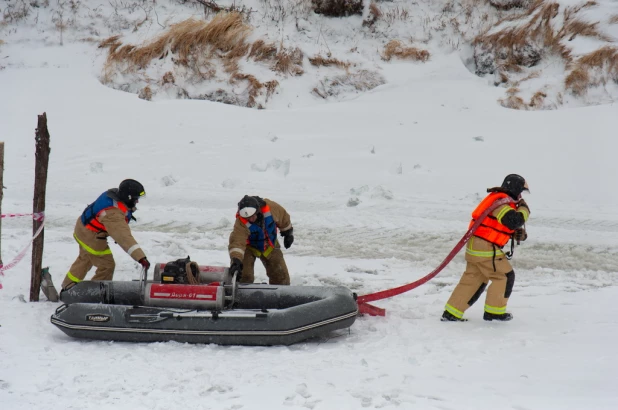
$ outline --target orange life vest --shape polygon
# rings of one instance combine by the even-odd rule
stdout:
[[[498,246],[503,247],[511,237],[514,231],[509,228],[498,221],[497,218],[490,214],[483,221],[474,234],[474,235]],[[488,195],[477,207],[472,214],[472,219],[468,228],[470,228],[483,212],[495,202],[500,199],[509,197],[509,195],[501,192],[493,192]],[[516,208],[515,203],[509,203],[508,205],[515,210]]]
[[[110,198],[108,203],[104,204],[99,207],[103,208],[99,210],[96,209],[97,202],[92,204],[95,205],[94,210],[95,214],[90,221],[85,221],[85,227],[90,230],[97,233],[106,232],[106,228],[98,219],[102,212],[115,207],[121,210],[125,215],[125,219],[128,224],[132,213],[125,204],[119,201],[115,201]],[[81,222],[84,222],[83,218]]]

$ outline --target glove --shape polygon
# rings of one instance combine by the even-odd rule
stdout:
[[[290,229],[286,231],[282,231],[281,234],[284,238],[284,246],[287,250],[288,249],[290,248],[294,241],[293,230],[293,228]]]
[[[524,206],[530,210],[529,206],[528,205],[522,197],[518,202],[517,206],[518,208],[522,206]]]
[[[229,269],[232,276],[237,272],[237,282],[238,280],[239,282],[242,277],[243,264],[241,260],[237,258],[232,258],[231,264]]]
[[[146,257],[143,258],[138,261],[138,263],[146,270],[148,270],[150,266],[150,264]]]
[[[517,228],[513,234],[513,237],[516,241],[518,243],[527,239],[527,234],[524,228]]]

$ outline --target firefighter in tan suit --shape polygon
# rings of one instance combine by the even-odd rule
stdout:
[[[111,237],[126,252],[146,269],[150,266],[146,256],[140,246],[133,237],[128,224],[134,217],[135,207],[141,197],[145,195],[144,187],[137,181],[128,179],[121,182],[118,188],[113,188],[101,194],[96,201],[86,207],[81,216],[77,219],[73,235],[79,246],[79,255],[70,268],[62,284],[62,289],[66,290],[84,279],[88,272],[93,266],[97,268],[92,280],[112,280],[115,267],[115,262],[111,250],[108,245],[107,238]]]
[[[514,317],[505,311],[515,280],[515,274],[509,262],[513,249],[513,240],[519,242],[525,240],[527,236],[524,225],[530,215],[530,211],[526,203],[521,197],[522,191],[528,191],[528,186],[524,178],[515,174],[509,174],[500,187],[488,189],[489,194],[478,206],[472,214],[471,226],[479,216],[497,200],[510,197],[514,202],[500,206],[487,216],[466,245],[465,257],[467,264],[465,271],[447,303],[441,321],[467,321],[463,317],[464,312],[478,300],[486,288],[489,281],[491,281],[486,295],[483,318],[489,321],[493,320],[508,321]],[[502,249],[511,239],[511,251],[505,253]]]
[[[232,274],[239,272],[237,278],[243,283],[254,283],[254,265],[256,258],[260,259],[265,268],[270,284],[281,285],[290,285],[290,279],[287,267],[277,237],[277,231],[280,230],[281,235],[284,239],[284,246],[287,250],[294,242],[293,229],[290,216],[282,206],[269,199],[245,195],[238,204],[238,210],[234,226],[229,238],[229,253],[231,260],[230,270]]]

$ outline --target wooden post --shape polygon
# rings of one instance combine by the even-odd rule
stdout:
[[[3,195],[3,188],[4,190],[3,182],[4,160],[4,142],[0,142],[0,214],[1,214]],[[2,218],[0,218],[0,267],[4,266],[3,265],[1,247],[1,234],[2,230],[1,228],[2,222]]]
[[[35,159],[35,179],[33,205],[33,213],[45,212],[46,185],[50,148],[50,136],[47,127],[47,121],[46,112],[41,115],[38,115],[38,121],[35,133],[36,150]],[[42,267],[42,262],[44,239],[44,228],[39,236],[33,241],[32,250],[32,268],[31,275],[30,302],[39,301]],[[33,220],[33,236],[43,222],[37,220]]]

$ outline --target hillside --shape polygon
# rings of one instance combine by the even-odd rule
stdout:
[[[438,56],[457,52],[466,68],[484,79],[488,87],[499,87],[503,95],[496,102],[508,108],[531,110],[612,103],[618,92],[618,7],[614,2],[497,0],[435,1],[289,0],[248,0],[221,2],[203,0],[51,1],[10,0],[0,7],[0,38],[8,49],[19,44],[60,45],[83,42],[91,45],[94,67],[101,82],[113,88],[136,94],[145,99],[198,99],[256,108],[278,108],[314,105],[349,99],[396,80],[388,75],[388,66],[399,64],[421,64]],[[0,66],[20,65],[19,57],[9,55]]]

